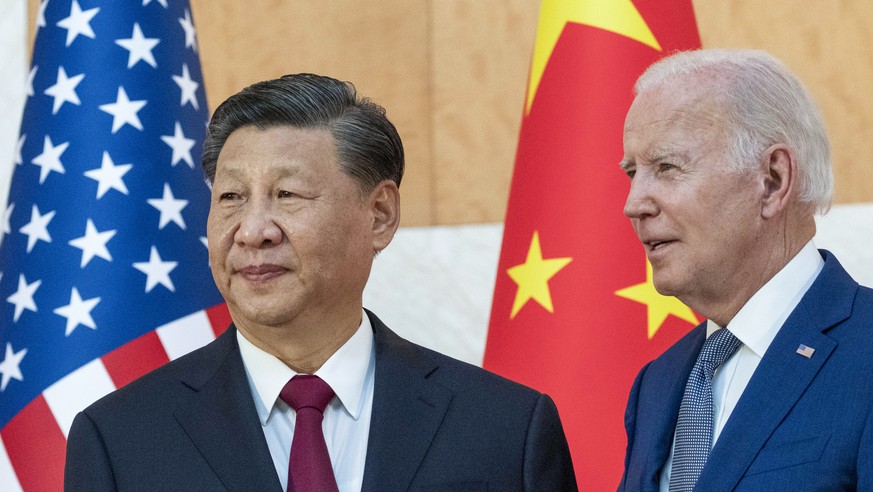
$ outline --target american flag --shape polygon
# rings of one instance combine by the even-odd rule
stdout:
[[[815,349],[811,347],[807,346],[801,343],[796,351],[796,353],[803,356],[807,358],[811,358],[813,355],[815,351]]]
[[[0,211],[0,463],[0,490],[61,490],[66,435],[76,413],[95,400],[144,373],[213,339],[226,325],[229,318],[209,273],[205,233],[209,194],[198,160],[208,118],[195,30],[187,0],[41,0],[37,15],[37,31],[8,205]]]

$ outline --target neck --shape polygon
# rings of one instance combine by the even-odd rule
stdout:
[[[297,373],[313,374],[341,347],[355,334],[361,322],[361,306],[354,313],[341,316],[332,316],[329,321],[322,318],[316,322],[298,319],[280,326],[267,326],[254,323],[238,322],[234,316],[234,324],[243,336],[260,349],[276,357]]]
[[[723,327],[727,325],[752,296],[789,263],[813,237],[815,233],[814,217],[810,215],[793,222],[785,221],[770,234],[768,240],[759,242],[753,251],[748,254],[747,258],[732,276],[721,284],[720,292],[707,295],[706,300],[698,299],[687,304],[701,314]]]

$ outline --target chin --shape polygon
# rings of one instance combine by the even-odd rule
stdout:
[[[250,299],[242,302],[234,302],[228,301],[228,305],[232,316],[235,321],[243,322],[247,324],[254,323],[265,326],[274,326],[280,324],[291,317],[287,310],[276,306],[275,303],[264,303],[254,302]]]
[[[663,272],[659,275],[657,271],[653,275],[653,285],[658,293],[664,296],[676,296],[681,291],[680,287],[681,283],[677,281],[674,277],[670,276]]]

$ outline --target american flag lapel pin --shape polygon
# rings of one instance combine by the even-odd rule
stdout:
[[[803,344],[800,344],[796,351],[796,353],[803,356],[807,358],[811,358],[815,352],[815,348],[809,347]]]

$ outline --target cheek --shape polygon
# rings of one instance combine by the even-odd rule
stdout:
[[[220,265],[223,258],[227,256],[227,252],[233,243],[233,237],[229,223],[226,219],[219,217],[212,213],[210,213],[207,220],[207,239],[210,261],[214,267]]]
[[[366,234],[365,228],[361,218],[348,216],[330,225],[329,230],[320,235],[322,239],[319,243],[319,250],[314,253],[327,263],[324,267],[333,271],[332,276],[340,276],[353,275],[352,272],[366,265],[367,257],[372,255],[373,248],[372,243],[372,238]]]
[[[233,214],[227,212],[217,211],[211,211],[207,220],[207,235],[211,243],[214,238],[217,241],[223,241],[227,240],[228,236],[232,235],[235,225],[238,221],[235,220]]]
[[[213,271],[220,270],[223,266],[223,259],[225,255],[219,247],[218,241],[208,240],[208,254],[209,262],[213,270]]]
[[[217,236],[218,226],[220,221],[215,210],[215,204],[210,209],[207,218],[207,222],[206,226],[207,232],[207,237],[211,243],[213,239],[219,237]]]

